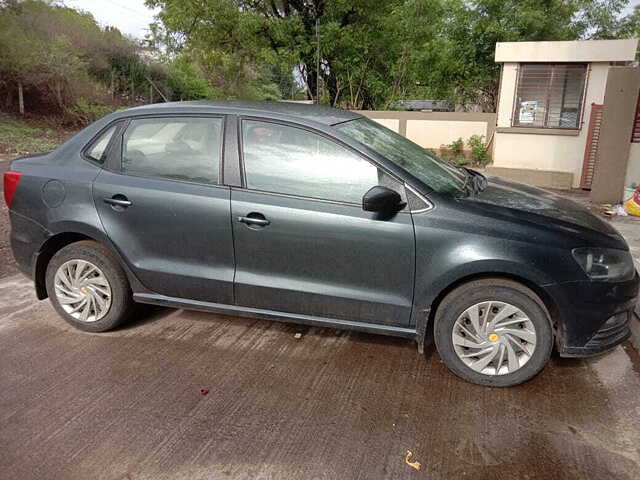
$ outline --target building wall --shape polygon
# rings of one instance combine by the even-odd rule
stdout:
[[[590,195],[592,201],[600,203],[618,203],[621,199],[620,192],[624,189],[627,170],[629,162],[631,139],[640,84],[640,69],[631,67],[611,67],[609,71],[603,111],[602,126],[600,133],[597,162]]]
[[[634,61],[638,43],[638,39],[625,39],[621,40],[554,41],[518,42],[498,42],[496,46],[495,61],[499,63],[510,62],[599,62],[622,61]]]
[[[467,121],[463,120],[455,121],[429,120],[407,120],[406,137],[425,148],[438,148],[442,145],[447,145],[460,138],[465,140],[474,135],[479,135],[484,136],[487,140],[488,127],[487,122]]]
[[[357,111],[361,114],[406,137],[425,148],[436,149],[448,144],[459,138],[466,140],[473,135],[481,135],[485,137],[485,141],[489,141],[495,129],[496,114],[490,113],[462,112],[417,112],[395,111]]]
[[[377,122],[393,131],[397,133],[399,133],[400,124],[400,120],[399,119],[391,118],[376,118],[378,119],[373,119]]]
[[[497,121],[497,128],[494,141],[493,165],[497,167],[567,172],[573,174],[572,187],[579,187],[584,157],[584,152],[592,103],[603,104],[609,63],[592,63],[589,69],[583,109],[581,128],[576,131],[567,131],[513,128],[511,127],[517,83],[517,63],[505,63],[503,67]]]
[[[629,156],[625,178],[624,186],[627,187],[633,184],[640,185],[640,143],[631,143],[630,146]],[[629,192],[626,192],[623,187],[621,197],[624,201],[630,196]]]

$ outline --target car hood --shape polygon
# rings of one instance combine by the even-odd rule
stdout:
[[[524,212],[537,217],[548,226],[552,224],[568,226],[567,224],[580,227],[611,236],[619,237],[618,233],[609,223],[594,215],[585,207],[577,203],[542,189],[506,180],[498,177],[488,176],[486,189],[466,199],[477,204],[486,204],[501,207],[518,212]],[[534,220],[531,215],[525,215],[530,220]]]

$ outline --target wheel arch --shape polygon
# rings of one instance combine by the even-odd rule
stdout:
[[[45,279],[47,267],[52,257],[61,249],[73,243],[81,241],[93,241],[108,249],[114,255],[118,262],[125,272],[133,291],[144,290],[144,288],[128,266],[115,247],[104,234],[91,228],[75,228],[61,229],[56,233],[53,233],[42,245],[35,255],[33,271],[36,295],[39,300],[43,300],[48,298]]]
[[[458,287],[471,282],[479,280],[489,280],[491,279],[515,282],[527,288],[537,295],[549,318],[554,336],[557,337],[558,330],[560,327],[558,320],[560,315],[558,306],[555,300],[536,282],[530,278],[516,273],[508,272],[487,271],[485,272],[475,272],[455,279],[439,290],[425,310],[429,313],[416,319],[416,324],[418,335],[418,344],[419,350],[423,351],[425,344],[430,344],[433,340],[433,331],[435,323],[435,315],[439,306],[447,295]]]

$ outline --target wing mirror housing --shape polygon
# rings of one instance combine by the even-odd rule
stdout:
[[[407,204],[403,202],[399,193],[387,187],[378,185],[373,187],[364,194],[362,201],[362,207],[364,211],[376,212],[393,213],[397,212],[403,209]]]

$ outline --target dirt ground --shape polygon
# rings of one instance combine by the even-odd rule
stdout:
[[[507,389],[490,389],[469,384],[450,374],[433,351],[421,357],[411,341],[328,329],[311,328],[180,310],[156,309],[139,314],[135,322],[108,334],[87,334],[73,329],[60,320],[48,302],[36,301],[30,281],[16,272],[8,255],[6,211],[3,204],[0,220],[0,479],[387,479],[564,479],[640,479],[640,380],[637,353],[627,344],[602,357],[586,360],[553,359],[542,374],[524,386]],[[408,449],[422,466],[419,471],[404,462]]]

